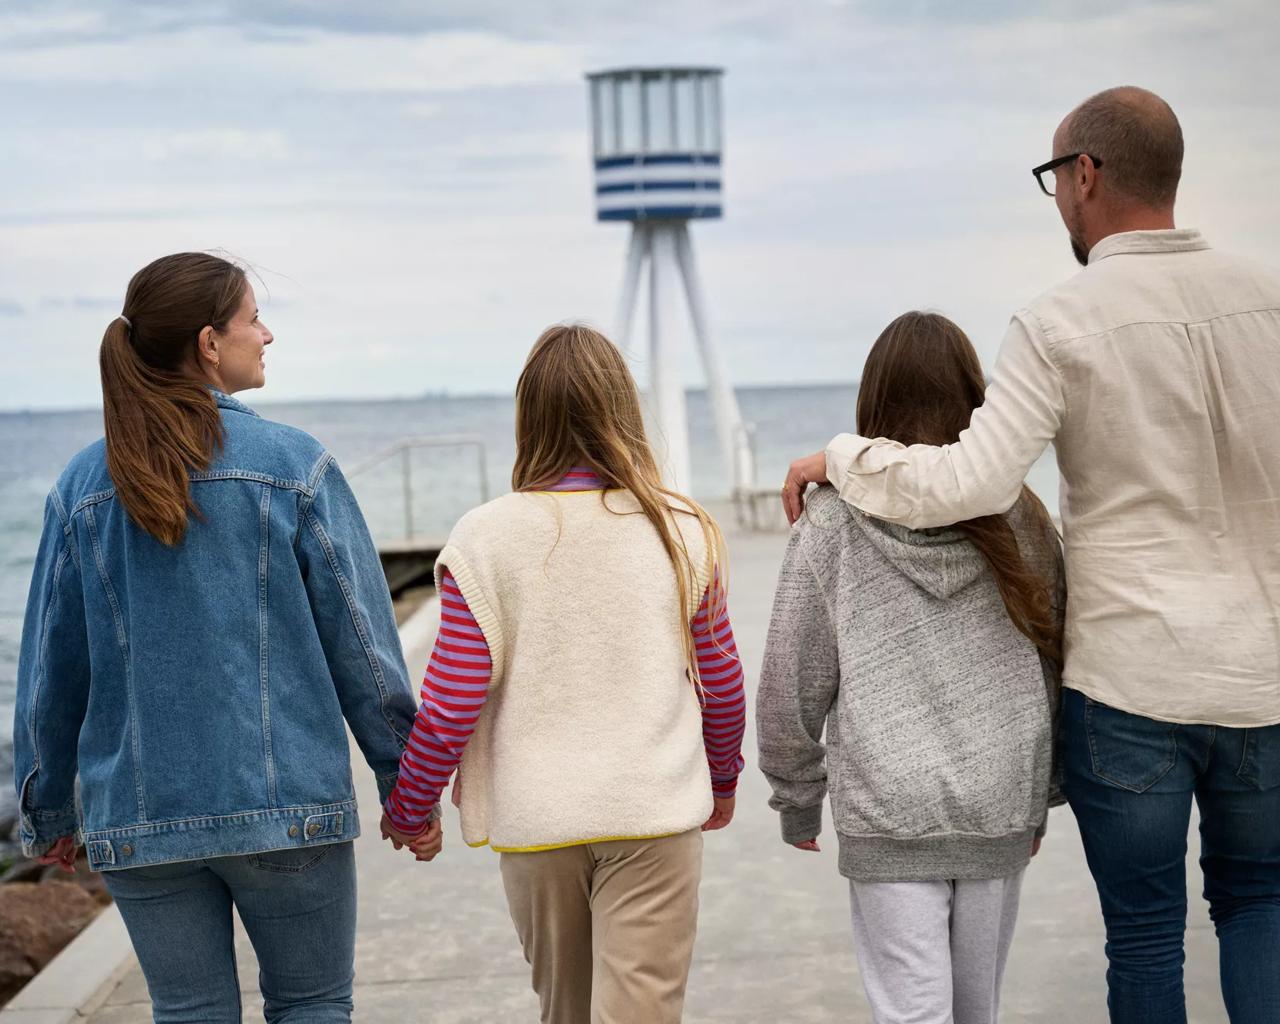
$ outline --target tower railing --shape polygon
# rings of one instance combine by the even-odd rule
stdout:
[[[482,504],[489,500],[488,461],[486,441],[480,435],[456,434],[412,437],[405,438],[365,458],[347,472],[348,479],[353,479],[397,457],[400,459],[401,491],[403,498],[403,540],[412,540],[415,535],[414,514],[414,479],[412,469],[412,453],[417,449],[474,448],[480,500]]]

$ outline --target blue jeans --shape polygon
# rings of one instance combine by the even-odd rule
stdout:
[[[351,1018],[357,883],[352,842],[248,855],[189,861],[107,872],[103,876],[126,924],[149,988],[155,1022],[241,1022],[241,1005],[235,958],[232,907],[237,911],[258,957],[266,1022],[349,1022]]]
[[[1186,844],[1193,795],[1199,808],[1204,892],[1219,941],[1222,994],[1232,1024],[1272,1024],[1280,1019],[1280,726],[1246,729],[1161,722],[1114,709],[1071,690],[1065,690],[1062,722],[1063,788],[1080,827],[1088,863],[1098,889],[1107,937],[1109,1008],[1113,1024],[1184,1024],[1186,1018],[1183,984],[1184,938],[1187,911]]]

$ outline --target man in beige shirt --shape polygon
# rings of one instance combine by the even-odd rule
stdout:
[[[1144,90],[1121,87],[1094,96],[1066,117],[1053,136],[1054,159],[1034,170],[1043,190],[1053,195],[1083,272],[1015,313],[983,404],[953,446],[904,446],[842,433],[823,452],[793,462],[782,494],[791,521],[802,512],[804,486],[831,480],[843,499],[873,516],[921,529],[1006,511],[1014,504],[1028,469],[1051,442],[1062,476],[1061,509],[1068,578],[1062,746],[1065,791],[1077,817],[1107,923],[1111,1021],[1185,1022],[1181,977],[1187,897],[1183,864],[1192,795],[1199,801],[1206,892],[1220,942],[1223,993],[1232,1022],[1280,1021],[1280,606],[1280,280],[1212,249],[1197,230],[1175,228],[1173,214],[1183,148],[1178,120],[1164,101]]]

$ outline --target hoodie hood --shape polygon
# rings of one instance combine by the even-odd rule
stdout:
[[[897,524],[886,522],[852,509],[852,521],[867,538],[900,572],[934,597],[949,598],[989,571],[987,564],[977,549],[963,534],[952,528],[913,531]]]

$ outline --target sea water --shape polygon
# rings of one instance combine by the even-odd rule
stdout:
[[[416,536],[443,538],[456,518],[483,498],[507,492],[514,455],[514,408],[512,396],[431,396],[408,400],[259,403],[252,394],[241,395],[264,416],[299,427],[317,437],[349,472],[406,437],[477,436],[484,444],[484,487],[476,447],[416,448],[409,457],[413,484],[410,514]],[[9,744],[18,651],[28,588],[42,522],[44,498],[70,456],[102,434],[101,410],[67,412],[0,413],[0,820],[12,801]],[[820,449],[833,434],[853,429],[857,388],[852,385],[743,388],[738,393],[744,420],[751,425],[760,488],[779,488],[791,459]],[[353,474],[351,482],[376,540],[404,537],[405,503],[400,455]],[[694,497],[707,500],[728,496],[730,489],[728,470],[717,443],[707,393],[695,390],[687,395]],[[1055,514],[1058,494],[1057,472],[1050,451],[1033,468],[1028,481]]]

